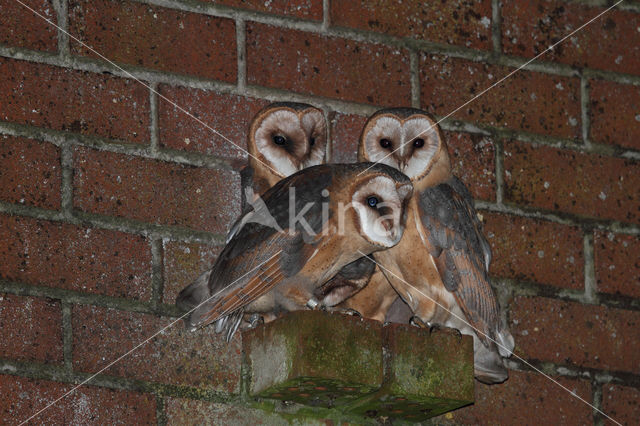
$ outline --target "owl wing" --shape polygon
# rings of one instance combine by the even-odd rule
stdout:
[[[422,231],[426,237],[424,242],[435,262],[445,288],[452,293],[470,325],[482,333],[476,333],[485,344],[489,344],[487,337],[493,338],[499,327],[499,322],[497,301],[489,282],[488,273],[488,262],[491,256],[489,246],[481,231],[481,224],[477,217],[470,194],[456,177],[446,183],[427,189],[420,194],[418,203],[420,211]],[[459,191],[461,185],[464,192]]]
[[[189,320],[190,325],[197,328],[232,314],[246,306],[278,285],[283,280],[298,273],[316,250],[324,221],[321,204],[329,200],[321,195],[322,190],[330,185],[332,176],[329,168],[321,167],[312,169],[306,169],[305,173],[293,175],[277,184],[265,193],[260,202],[254,205],[252,210],[244,214],[233,227],[229,240],[212,269],[206,284],[206,289],[202,289],[203,280],[194,282],[179,294],[177,304],[182,307],[197,307],[191,314]],[[294,216],[303,211],[308,228],[297,222],[289,228],[289,213],[290,205],[296,209]],[[290,202],[290,188],[296,189]]]

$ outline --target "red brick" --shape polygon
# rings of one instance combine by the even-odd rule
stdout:
[[[597,281],[598,291],[611,294],[620,294],[633,297],[640,298],[640,256],[640,237],[596,231],[594,241],[595,268]]]
[[[602,385],[602,411],[620,423],[630,425],[638,422],[640,411],[640,389],[619,385],[607,384]],[[607,421],[605,424],[612,425],[612,422]]]
[[[269,1],[259,0],[207,0],[213,3],[219,4],[236,8],[252,10],[273,14],[290,16],[303,19],[322,20],[323,11],[322,0],[273,0]]]
[[[30,139],[18,138],[7,136],[0,136],[0,200],[15,203],[51,209],[59,209],[61,202],[61,161],[59,148],[51,144]]]
[[[453,118],[477,122],[503,128],[508,128],[559,137],[577,138],[581,137],[579,92],[580,84],[578,79],[520,70],[515,73],[452,115]],[[421,93],[421,103],[425,109],[441,116],[446,116],[490,87],[516,69],[474,62],[465,59],[449,58],[438,55],[422,54],[420,59]]]
[[[436,419],[436,424],[443,424],[445,418],[452,419],[454,424],[470,425],[485,424],[548,424],[561,425],[572,424],[592,424],[592,408],[547,378],[535,372],[530,372],[509,371],[509,378],[504,384],[496,385],[486,385],[476,382],[475,391],[475,401],[474,405],[460,409]],[[562,385],[592,405],[591,387],[589,381],[571,379],[560,377],[552,377]]]
[[[237,67],[235,22],[230,19],[221,18],[128,2],[119,2],[104,0],[73,0],[69,6],[69,32],[76,37],[112,61],[183,74],[188,74],[231,82],[236,82]],[[98,57],[93,52],[76,42],[72,42],[72,51],[78,55]]]
[[[62,333],[62,314],[59,302],[49,299],[13,295],[0,293],[0,358],[8,358],[46,363],[59,363],[63,362]]]
[[[0,120],[32,125],[84,134],[89,134],[141,143],[147,143],[149,139],[149,96],[146,88],[133,80],[78,71],[36,63],[0,58],[0,97],[3,101],[0,105]]]
[[[165,399],[165,408],[168,425],[205,424],[210,424],[213,418],[216,425],[236,425],[240,424],[249,425],[289,425],[290,423],[284,419],[274,414],[270,414],[262,410],[211,402],[169,397]],[[310,425],[327,425],[327,423],[307,417],[302,417],[302,423]]]
[[[253,116],[269,102],[263,100],[190,88],[166,86],[162,85],[159,90],[162,95],[207,124],[208,128],[173,105],[161,98],[159,102],[159,139],[162,146],[180,150],[200,152],[227,158],[246,159],[247,140],[249,125]],[[220,135],[215,134],[210,128],[216,130]]]
[[[554,61],[578,67],[589,67],[627,73],[640,74],[640,34],[637,30],[640,25],[640,14],[613,9],[608,12],[554,48],[552,52],[545,53],[539,60]],[[532,58],[603,12],[607,8],[591,7],[586,5],[555,0],[515,0],[502,4],[502,45],[505,53]]]
[[[454,132],[443,132],[444,138],[448,145],[448,149],[453,173],[461,179],[476,199],[491,200],[495,200],[496,196],[495,155],[495,149],[493,141],[491,138],[473,134]]]
[[[148,300],[150,296],[150,279],[151,263],[150,244],[145,238],[114,231],[102,230],[15,216],[0,215],[0,241],[4,241],[0,248],[0,278],[38,285],[112,296]]]
[[[68,396],[56,403],[32,420],[29,424],[35,424],[58,425],[62,424],[85,425],[126,424],[156,424],[156,404],[154,395],[122,390],[108,389],[85,385],[80,387]],[[72,389],[74,385],[44,380],[36,380],[16,376],[0,375],[0,387],[3,398],[0,398],[0,417],[10,424],[17,424],[27,419]]]
[[[46,51],[55,51],[57,48],[57,31],[54,26],[46,22],[43,18],[50,20],[53,24],[57,24],[57,16],[51,0],[20,0],[43,17],[40,17],[26,7],[14,0],[0,0],[0,16],[2,16],[3,23],[0,27],[0,43],[18,47]]]
[[[640,193],[636,190],[640,185],[640,165],[638,161],[603,156],[516,142],[510,142],[504,147],[505,198],[508,202],[531,206],[553,211],[561,211],[591,217],[640,223]]]
[[[590,105],[589,110],[591,122],[590,127],[590,134],[593,141],[619,146],[636,150],[640,150],[640,87],[604,81],[592,80],[590,84]]]
[[[185,287],[192,282],[202,273],[213,265],[218,255],[223,248],[219,246],[210,246],[194,243],[186,243],[170,241],[164,241],[164,287],[163,302],[169,304],[174,304],[178,293]]]
[[[637,338],[637,331],[640,326],[640,312],[582,304],[538,297],[518,297],[512,302],[510,312],[511,328],[516,344],[516,353],[525,358],[552,362],[565,365],[588,367],[616,371],[625,371],[637,374],[640,370],[640,342]]]
[[[349,27],[383,33],[399,37],[407,37],[447,44],[452,44],[481,49],[491,49],[491,0],[440,2],[426,2],[419,0],[400,2],[392,0],[362,0],[358,1],[331,1],[331,23],[338,26]]]
[[[401,106],[410,104],[409,54],[406,50],[388,47],[381,45],[325,36],[249,22],[247,26],[247,80],[248,84],[265,86],[345,100],[372,104]]]
[[[188,166],[84,148],[77,148],[74,154],[75,169],[74,184],[74,205],[83,211],[129,218],[159,224],[186,227],[217,233],[225,233],[239,212],[239,202],[240,187],[238,175],[233,172]]]
[[[584,288],[584,267],[583,236],[580,229],[546,221],[502,214],[483,212],[485,224],[484,230],[492,249],[493,256],[490,268],[490,274],[496,277],[509,278],[546,284],[564,288],[580,289]]]
[[[331,118],[332,152],[331,163],[351,163],[357,161],[357,153],[360,135],[366,121],[367,117],[351,114],[334,113]]]
[[[178,320],[175,324],[119,361],[103,373],[107,375],[124,377],[154,382],[197,387],[231,393],[239,391],[241,356],[241,346],[239,336],[229,343],[224,340],[223,335],[214,333],[213,327],[208,327],[195,332],[185,330],[182,320]],[[160,318],[150,315],[89,306],[78,305],[73,308],[72,321],[74,334],[73,343],[74,352],[73,356],[74,368],[86,372],[96,372],[173,322],[171,318]]]

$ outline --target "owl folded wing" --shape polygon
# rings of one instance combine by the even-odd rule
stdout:
[[[481,224],[472,205],[471,197],[467,194],[455,191],[462,183],[458,181],[444,183],[426,190],[420,195],[419,203],[422,231],[427,237],[425,243],[429,252],[434,260],[445,288],[452,293],[470,325],[475,329],[480,339],[486,344],[493,339],[499,325],[498,308],[496,299],[488,279],[488,261],[491,257],[489,246],[481,232]]]

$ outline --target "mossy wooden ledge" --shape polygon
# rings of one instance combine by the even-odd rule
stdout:
[[[295,402],[310,406],[334,408],[344,412],[369,417],[385,416],[413,421],[419,421],[473,403],[473,339],[447,330],[430,331],[396,324],[384,325],[376,321],[320,311],[300,311],[290,313],[268,324],[243,332],[244,367],[249,378],[248,391],[253,396]]]

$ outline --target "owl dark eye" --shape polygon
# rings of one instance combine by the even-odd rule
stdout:
[[[388,139],[384,138],[379,141],[381,147],[387,149],[391,147],[392,146],[392,142]]]
[[[371,196],[367,198],[367,204],[371,207],[375,209],[379,201],[377,197],[373,196]]]
[[[275,135],[271,137],[273,141],[276,145],[284,145],[286,142],[286,138],[280,135]]]
[[[418,138],[413,141],[413,146],[417,148],[423,147],[424,145],[424,139],[420,138]]]
[[[313,137],[312,136],[309,140],[310,145],[313,146],[314,146],[315,142],[315,138]]]

